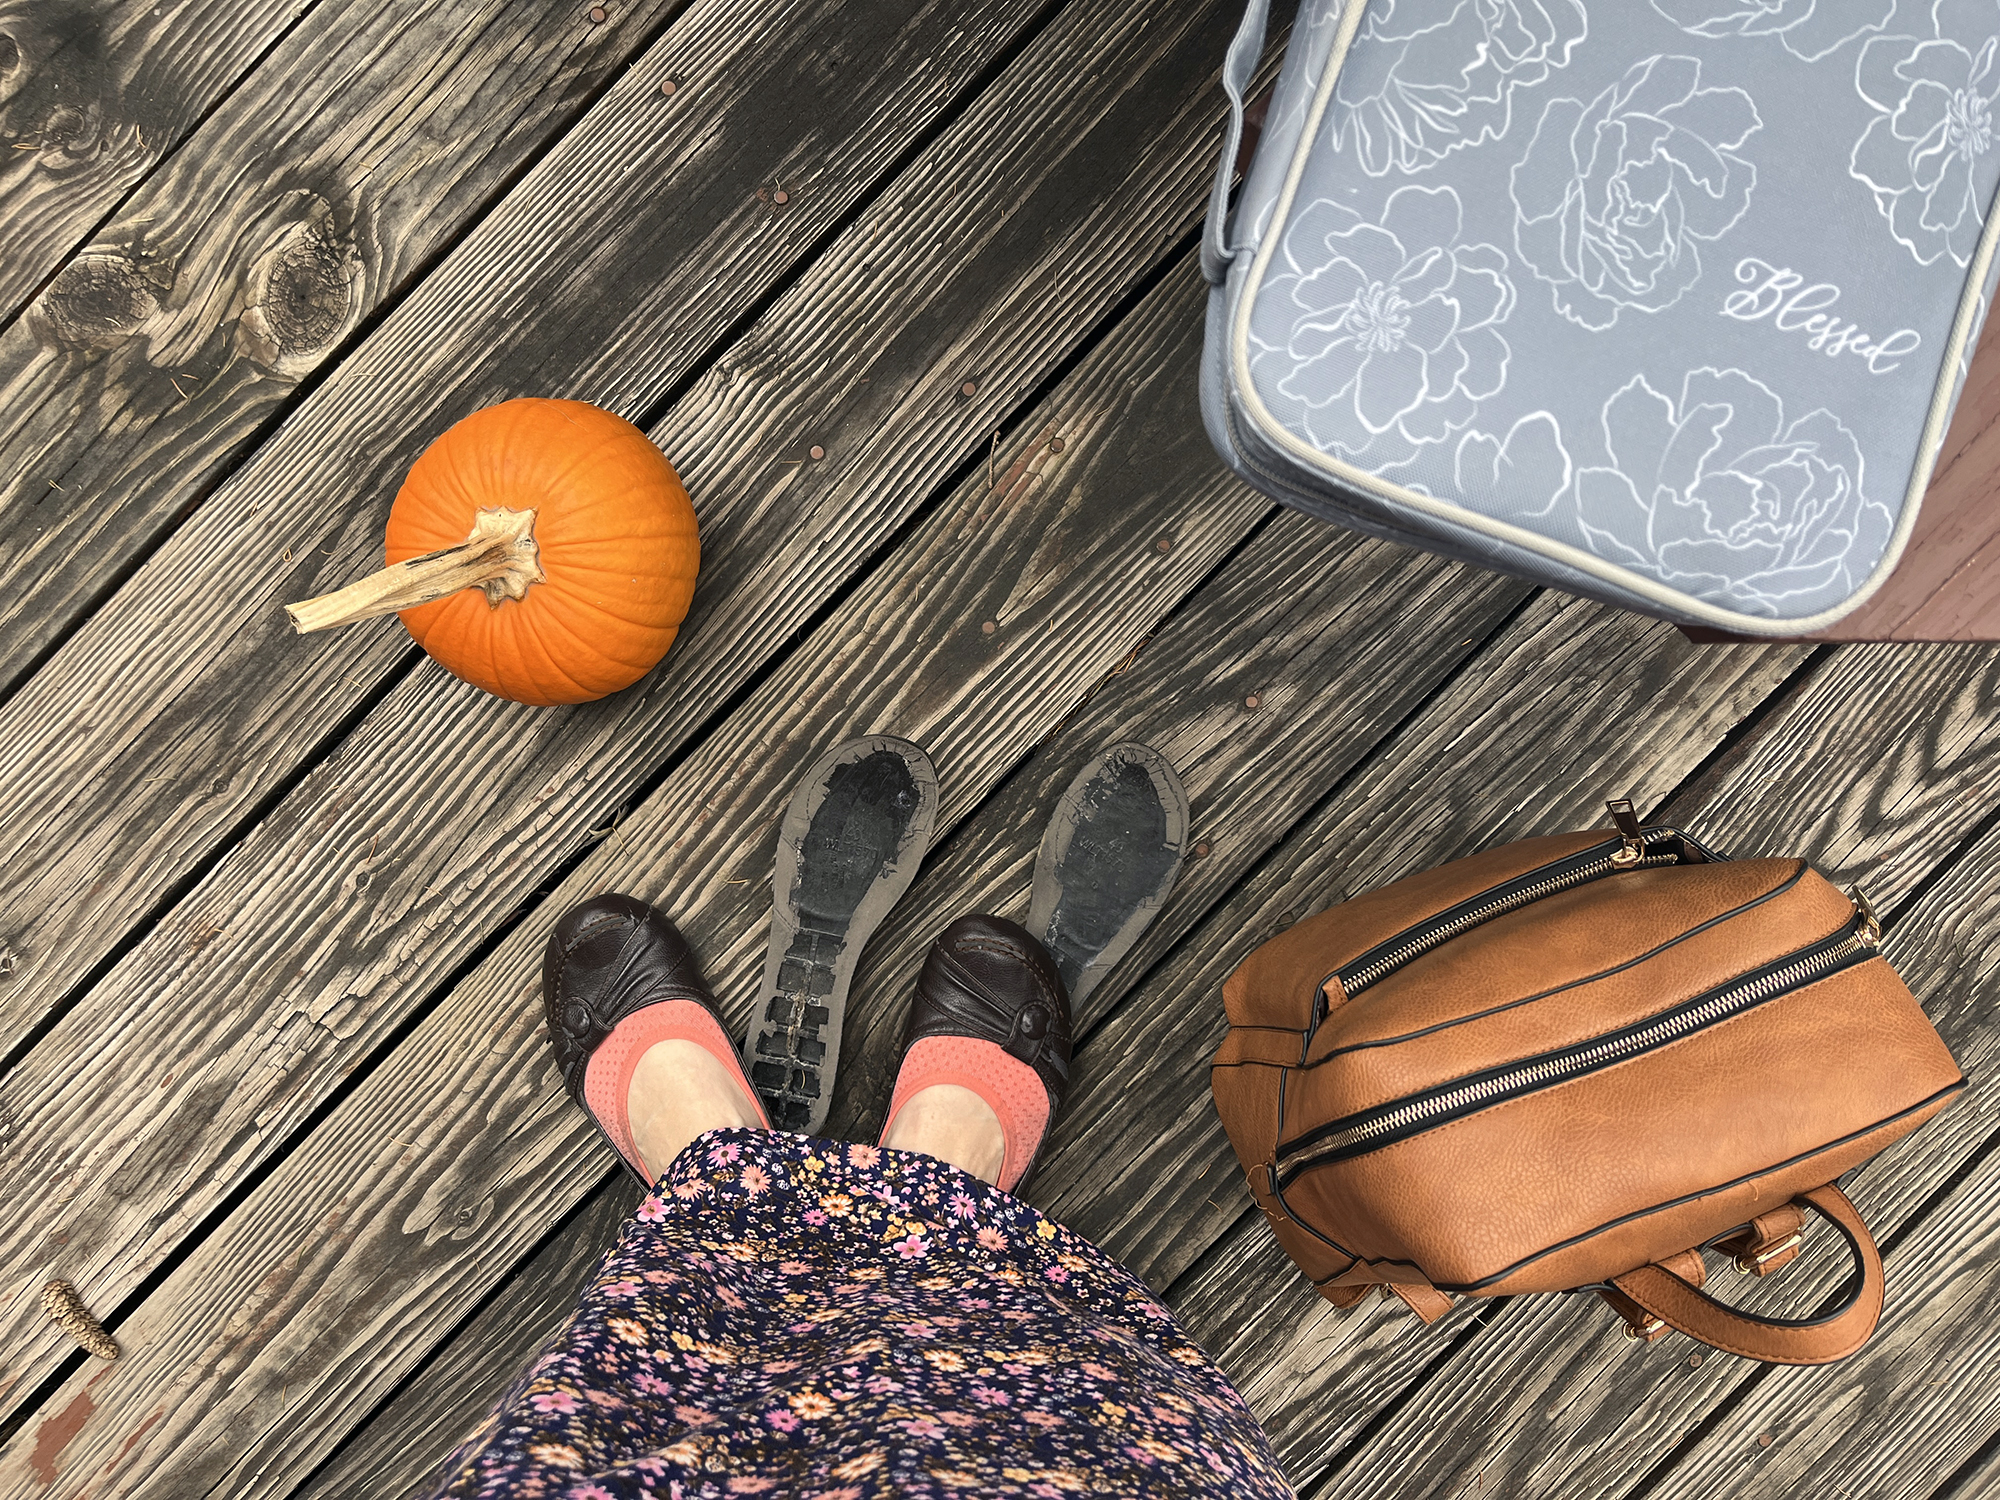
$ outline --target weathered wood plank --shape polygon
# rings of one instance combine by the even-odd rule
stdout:
[[[549,1241],[507,1278],[389,1403],[353,1432],[296,1493],[303,1500],[351,1500],[351,1496],[405,1496],[437,1469],[452,1447],[484,1417],[512,1381],[571,1315],[577,1298],[643,1193],[623,1169],[613,1169]]]
[[[56,1346],[32,1308],[33,1276],[56,1263],[103,1305],[124,1294],[236,1183],[242,1181],[563,863],[746,682],[949,471],[981,449],[997,410],[962,397],[965,328],[989,325],[982,370],[998,404],[1039,378],[1199,212],[1204,78],[1219,59],[1232,23],[1220,2],[1161,26],[1101,0],[1064,18],[911,173],[908,202],[878,204],[655,433],[683,459],[696,490],[728,497],[711,513],[705,588],[675,653],[651,687],[565,715],[489,701],[427,667],[401,686],[336,757],[314,773],[46,1038],[0,1091],[18,1127],[0,1174],[38,1193],[62,1183],[47,1211],[0,1226],[11,1273],[0,1293],[8,1373],[16,1398]],[[860,258],[889,241],[925,265],[939,236],[929,211],[979,247],[901,298],[854,295]],[[1104,428],[1083,423],[1058,459],[1038,428],[1004,455],[999,510],[1067,466],[1097,462]],[[810,419],[832,457],[805,477],[741,438],[760,423],[791,431]],[[1128,87],[1086,96],[1080,121],[1039,82],[1076,57],[1099,57]],[[1144,129],[1158,142],[1116,177],[1080,165]],[[133,1076],[162,1080],[155,1107],[139,1116],[112,1106]],[[1002,626],[1061,582],[1065,567],[1054,553],[1029,592],[995,618]],[[1013,199],[959,190],[965,179],[1020,167]],[[1200,452],[1195,428],[1146,430],[1161,450]],[[884,277],[923,279],[891,251],[879,256]],[[877,399],[857,379],[870,368],[886,392]],[[850,390],[844,405],[826,412],[827,390]],[[1024,164],[1040,163],[1046,196]]]
[[[0,332],[0,479],[0,698],[12,690],[255,443],[307,378],[336,358],[355,329],[399,298],[517,171],[573,122],[610,72],[627,61],[684,0],[632,0],[601,26],[582,7],[502,0],[416,8],[327,0],[305,17],[76,254],[67,257],[21,318]],[[684,32],[720,20],[712,10],[675,34],[669,47],[726,75]],[[758,32],[732,13],[719,45],[757,45]],[[692,105],[654,100],[655,130],[670,130]]]
[[[1269,510],[1208,456],[1185,374],[1199,340],[1199,278],[1183,263],[1030,417],[1029,431],[1074,434],[1058,467],[990,489],[977,473],[664,783],[556,892],[549,911],[613,884],[673,911],[740,1020],[766,927],[776,820],[799,771],[824,744],[871,729],[905,734],[930,748],[943,774],[946,819],[959,818]],[[130,1494],[136,1486],[242,1495],[285,1494],[341,1434],[337,1417],[303,1430],[282,1421],[275,1384],[318,1411],[333,1391],[363,1408],[394,1384],[468,1301],[480,1295],[598,1179],[602,1147],[561,1093],[540,1034],[535,958],[546,924],[517,927],[117,1329],[127,1356],[65,1384],[34,1428],[92,1404],[63,1451],[53,1494]],[[0,1490],[25,1478],[26,1453],[0,1454]],[[1145,542],[1172,523],[1180,542],[1164,556]]]
[[[0,901],[0,942],[14,952],[13,975],[0,999],[0,1035],[19,1036],[111,951],[166,892],[235,837],[238,827],[407,659],[408,643],[392,626],[298,640],[277,605],[326,590],[379,565],[382,520],[400,474],[435,433],[471,408],[526,391],[576,396],[638,416],[821,238],[1030,18],[1032,0],[845,5],[833,0],[784,0],[759,12],[762,29],[745,28],[734,0],[700,0],[353,355],[337,366],[270,441],[0,710],[0,853],[14,880]],[[764,499],[784,493],[779,449],[799,432],[744,426],[710,441],[762,453]],[[683,72],[700,83],[665,99],[659,82]],[[780,180],[798,188],[780,207],[763,186]],[[821,388],[816,410],[837,408],[843,391]],[[891,410],[899,391],[855,403]],[[828,67],[849,55],[870,58],[869,68]],[[674,452],[698,469],[704,453]]]
[[[2000,1443],[1989,1440],[1986,1451],[1949,1485],[1936,1493],[1932,1500],[1983,1500],[1987,1497],[2000,1492]]]
[[[192,128],[250,72],[266,49],[314,5],[312,0],[260,5],[227,0],[48,0],[0,7],[0,218],[0,326],[7,322],[127,192],[158,163],[181,147]]]
[[[1995,653],[1984,647],[1844,651],[1663,815],[1688,823],[1725,848],[1801,852],[1839,874],[1862,875],[1892,901],[1902,899],[1989,811],[2000,771],[1993,754]],[[1685,1339],[1641,1350],[1590,1303],[1527,1298],[1502,1309],[1327,1481],[1341,1495],[1397,1494],[1413,1473],[1441,1486],[1468,1485],[1483,1475],[1487,1493],[1618,1495],[1640,1480],[1686,1433],[1755,1373],[1756,1366],[1720,1356],[1691,1368]],[[1996,844],[1960,863],[1895,926],[1888,949],[1969,1072],[1984,1073],[1996,1057],[1991,946]],[[1854,1193],[1880,1234],[1891,1233],[1942,1178],[2000,1128],[2000,1108],[1976,1093],[1857,1175]],[[1771,1282],[1743,1289],[1743,1304],[1772,1311],[1810,1305],[1843,1274],[1822,1235],[1807,1260]]]
[[[1919,1500],[1932,1495],[2000,1426],[2000,1166],[2000,1152],[1989,1145],[1978,1167],[1886,1257],[1886,1275],[1901,1292],[1890,1299],[1876,1334],[1860,1353],[1831,1366],[1763,1370],[1740,1401],[1658,1480],[1651,1493],[1665,1497],[1712,1494],[1845,1496],[1875,1500]]]
[[[1169,903],[1133,952],[1100,984],[1076,1019],[1080,1038],[1094,1029],[1134,985],[1391,726],[1454,673],[1475,648],[1532,590],[1522,583],[1375,543],[1285,512],[1185,605],[1124,672],[1104,683],[975,816],[934,850],[919,881],[890,918],[856,976],[863,995],[846,1020],[840,1092],[827,1128],[852,1138],[873,1138],[892,1092],[906,1007],[931,937],[952,919],[974,909],[1025,918],[1033,862],[1050,810],[1072,778],[1110,743],[1136,738],[1161,751],[1180,773],[1192,800],[1191,838],[1207,853],[1188,859]],[[1044,1202],[1061,1175],[1050,1175],[1050,1156],[1029,1195]],[[1060,1124],[1049,1149],[1059,1153],[1070,1127]]]
[[[1882,645],[1843,646],[1815,675],[1671,804],[1661,816],[1692,819],[1721,847],[1734,853],[1800,853],[1842,885],[1860,883],[1882,910],[1893,911],[1932,868],[2000,802],[2000,648],[1982,645]]]

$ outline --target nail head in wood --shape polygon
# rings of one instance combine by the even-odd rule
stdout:
[[[117,1360],[121,1349],[86,1307],[74,1285],[64,1280],[55,1280],[46,1284],[41,1293],[41,1303],[45,1311],[87,1353],[105,1360]]]
[[[1053,437],[1049,443],[1049,450],[1054,453],[1059,453],[1064,451],[1065,445],[1064,439],[1060,437]]]
[[[678,88],[678,80],[669,77],[661,83],[660,88],[661,95],[672,96]]]
[[[1198,858],[1206,857],[1211,851],[1211,846],[1209,842],[1204,840],[1194,844],[1191,851],[1192,856]]]
[[[809,457],[816,461],[825,458],[825,450],[823,446],[817,445],[813,445],[809,450]]]
[[[608,12],[604,6],[593,6],[588,13],[588,17],[593,24],[603,24],[608,18]]]
[[[1699,1368],[1703,1362],[1703,1356],[1698,1352],[1689,1355],[1688,1365],[1692,1368]]]
[[[1244,701],[1246,708],[1255,709],[1260,706],[1261,698],[1259,694],[1252,693],[1246,697]]]
[[[789,195],[784,189],[777,189],[773,195],[773,201],[778,204],[782,205],[789,201]]]
[[[1771,1433],[1767,1432],[1759,1435],[1758,1441],[1759,1447],[1768,1448],[1774,1444],[1774,1437]]]
[[[981,629],[982,633],[990,635],[996,632],[997,624],[994,620],[988,620],[981,623]]]
[[[1173,540],[1170,536],[1162,536],[1156,540],[1156,549],[1164,555],[1172,550]]]
[[[971,380],[966,380],[961,387],[961,393],[965,396],[970,397],[976,394],[978,388],[976,382]]]

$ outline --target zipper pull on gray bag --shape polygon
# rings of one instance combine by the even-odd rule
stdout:
[[[1253,0],[1224,65],[1230,114],[1201,256],[1212,290],[1202,376],[1203,418],[1232,469],[1284,503],[1347,527],[1686,624],[1779,638],[1824,630],[1866,600],[1891,574],[1910,535],[1992,290],[2000,171],[2000,0],[1500,0],[1303,0],[1257,149],[1232,213],[1228,198],[1269,5]]]

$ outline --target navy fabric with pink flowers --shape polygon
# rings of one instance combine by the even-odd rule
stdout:
[[[587,1500],[768,1494],[842,1500],[885,1494],[1066,1496],[1076,1494],[1261,1497],[1291,1495],[1263,1432],[1223,1375],[1138,1280],[1093,1245],[1018,1200],[929,1156],[762,1131],[726,1130],[700,1136],[670,1167],[630,1221],[566,1327],[447,1463],[431,1493],[440,1497],[560,1497]]]

